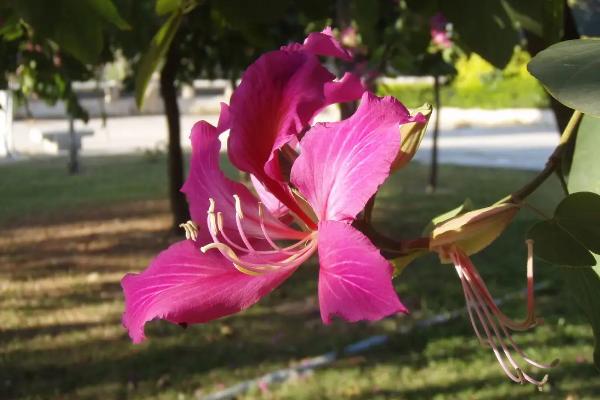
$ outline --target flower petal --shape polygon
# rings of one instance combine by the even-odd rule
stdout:
[[[365,93],[355,114],[346,120],[329,124],[318,124],[306,133],[300,144],[301,153],[292,167],[291,180],[309,202],[320,220],[351,221],[389,175],[390,167],[398,152],[400,145],[399,125],[410,120],[409,112],[401,103],[391,97],[380,98],[370,93]]]
[[[358,75],[348,72],[338,81],[328,82],[325,86],[325,95],[327,104],[342,103],[356,100],[364,93],[366,89]]]
[[[383,258],[376,247],[360,232],[346,223],[334,221],[325,221],[319,223],[319,231],[318,248],[320,267],[318,288],[320,308],[322,320],[326,323],[330,323],[332,315],[337,315],[351,322],[362,320],[374,321],[399,312],[407,313],[407,309],[401,303],[392,285],[392,267],[388,261]]]
[[[273,216],[277,218],[281,218],[289,214],[289,208],[286,206],[267,190],[264,186],[254,175],[250,175],[252,183],[261,201],[265,207]]]
[[[174,244],[156,257],[145,271],[139,274],[127,274],[121,282],[125,297],[125,311],[123,315],[123,324],[128,330],[131,338],[136,344],[144,340],[144,324],[154,319],[163,319],[176,324],[187,324],[202,323],[241,311],[251,306],[289,277],[296,268],[288,268],[258,276],[251,276],[240,272],[217,252],[202,253],[191,241],[183,241]]]
[[[243,76],[242,81],[232,96],[230,105],[231,127],[228,143],[228,151],[231,162],[241,170],[251,173],[262,182],[269,191],[305,220],[309,220],[295,203],[292,196],[283,181],[276,152],[284,145],[294,139],[296,135],[306,127],[315,115],[325,105],[324,84],[335,78],[319,62],[317,56],[304,52],[275,51],[263,55],[247,69]]]
[[[294,43],[290,45],[282,47],[282,50],[295,51],[299,51],[303,50],[312,53],[316,55],[336,57],[348,61],[352,61],[353,57],[350,51],[344,48],[333,36],[331,27],[327,27],[321,32],[313,32],[308,35],[303,44]]]
[[[200,232],[200,243],[205,244],[212,241],[207,234],[208,229],[206,225],[209,197],[215,201],[215,211],[223,213],[223,226],[230,233],[232,238],[238,238],[235,216],[236,212],[234,194],[239,196],[244,216],[242,223],[245,232],[248,236],[262,238],[263,236],[258,208],[258,201],[243,184],[228,179],[222,172],[219,166],[221,145],[218,138],[219,130],[204,120],[194,124],[191,135],[192,147],[192,155],[189,175],[181,190],[186,194],[190,209],[190,213],[194,222],[201,227]],[[290,228],[276,219],[269,212],[263,214],[265,227],[273,238],[288,239],[302,238],[305,234]]]
[[[347,53],[331,35],[330,29],[323,32],[311,34],[303,45],[288,46],[281,50],[267,53],[262,56],[246,70],[239,86],[232,95],[230,107],[231,127],[228,150],[232,163],[240,169],[250,173],[260,180],[267,189],[309,225],[315,226],[301,208],[297,206],[280,169],[278,150],[286,144],[294,142],[299,134],[307,128],[316,114],[324,107],[337,101],[349,101],[357,99],[365,90],[353,75],[344,76],[340,82],[333,82],[334,76],[322,66],[316,54],[325,53],[347,58]]]
[[[221,101],[220,105],[220,107],[221,105],[219,118],[217,126],[217,133],[219,134],[229,129],[231,124],[231,119],[229,105]]]

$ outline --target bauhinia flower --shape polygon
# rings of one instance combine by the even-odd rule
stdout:
[[[504,314],[499,308],[469,256],[485,248],[499,236],[517,213],[519,206],[505,203],[469,212],[441,223],[435,227],[431,235],[430,249],[438,253],[442,262],[454,264],[463,289],[469,317],[475,333],[481,344],[491,348],[505,374],[512,380],[519,383],[529,382],[541,388],[547,381],[547,374],[541,379],[534,378],[523,370],[519,361],[541,369],[549,369],[556,365],[558,359],[549,364],[543,364],[531,359],[514,341],[510,331],[523,331],[536,326],[539,322],[535,315],[534,281],[533,268],[533,241],[527,240],[528,253],[526,270],[527,278],[527,315],[523,321],[515,321]]]
[[[327,324],[335,314],[349,321],[376,320],[406,310],[391,284],[392,266],[366,236],[352,226],[354,220],[387,177],[400,149],[400,125],[422,119],[422,114],[412,117],[403,105],[391,97],[380,98],[365,92],[357,77],[348,73],[339,81],[320,64],[317,54],[349,59],[350,55],[333,39],[329,30],[310,34],[303,44],[293,44],[263,55],[247,69],[228,106],[223,105],[217,128],[204,121],[197,122],[191,132],[192,150],[190,172],[182,190],[187,196],[192,221],[184,225],[188,239],[174,244],[156,257],[144,272],[125,276],[122,281],[125,297],[124,324],[134,342],[143,341],[145,322],[159,318],[178,324],[204,323],[248,308],[284,281],[305,261],[317,251],[320,264],[318,294],[322,320]],[[219,135],[229,128],[228,152],[231,162],[242,171],[250,173],[258,198],[244,185],[226,178],[219,168],[220,146]],[[328,104],[360,98],[360,106],[352,117],[339,122],[310,125],[314,116]]]
[[[448,22],[446,18],[443,14],[438,12],[430,18],[430,29],[431,39],[433,44],[442,48],[448,48],[452,46],[452,41],[448,32]]]

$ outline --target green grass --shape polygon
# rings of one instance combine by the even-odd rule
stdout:
[[[66,159],[43,159],[32,162],[25,161],[1,166],[0,192],[2,196],[2,207],[0,207],[0,222],[20,219],[29,215],[44,216],[65,210],[74,209],[83,206],[89,207],[116,202],[163,198],[166,194],[166,167],[163,160],[155,160],[145,157],[132,157],[117,156],[111,157],[108,163],[106,158],[84,158],[81,163],[83,168],[80,174],[69,176],[67,172]]]
[[[468,87],[458,87],[452,84],[442,86],[440,91],[441,103],[443,107],[495,109],[510,108],[547,108],[549,104],[548,97],[540,85],[534,82],[517,79],[499,79],[488,82],[480,86]],[[434,104],[433,86],[429,84],[414,83],[416,84],[401,84],[387,85],[381,84],[378,88],[378,95],[391,95],[397,97],[409,108],[415,108],[425,103]]]
[[[389,344],[269,389],[270,393],[251,392],[244,399],[444,399],[599,398],[600,381],[591,361],[593,341],[591,331],[565,292],[554,267],[538,262],[537,279],[551,283],[538,298],[539,314],[547,320],[545,326],[514,336],[536,359],[548,360],[560,357],[562,362],[551,374],[551,382],[544,394],[538,394],[533,387],[512,384],[505,379],[492,354],[478,345],[466,317],[442,325],[402,335],[397,330],[412,321],[463,306],[464,300],[452,267],[439,264],[433,255],[411,265],[395,282],[400,296],[413,312],[410,318],[390,318],[375,324],[348,324],[338,321],[323,327],[316,304],[316,265],[303,266],[289,281],[254,307],[239,315],[185,330],[163,322],[152,322],[147,331],[150,340],[139,346],[131,345],[121,325],[122,299],[118,281],[124,272],[143,269],[153,255],[175,239],[165,234],[169,225],[165,201],[158,200],[156,210],[137,210],[138,201],[165,198],[165,160],[131,156],[84,159],[85,172],[76,178],[65,175],[63,160],[26,162],[0,167],[3,194],[0,220],[19,227],[0,230],[0,399],[191,399],[234,383],[346,345],[372,334],[387,334],[393,336]],[[408,238],[418,234],[431,217],[455,206],[469,196],[477,205],[487,205],[523,184],[532,176],[530,172],[449,166],[440,167],[441,188],[435,195],[424,194],[427,168],[415,163],[395,176],[382,189],[374,216],[379,229],[395,236]],[[525,210],[502,237],[474,259],[493,293],[499,295],[524,288],[525,233],[536,217]],[[560,198],[557,182],[549,182],[532,201],[540,210],[551,211]],[[523,315],[523,301],[510,301],[504,309],[511,315]],[[101,221],[103,209],[124,208],[119,218]]]

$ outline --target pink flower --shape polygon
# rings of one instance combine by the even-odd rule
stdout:
[[[448,21],[442,13],[439,12],[430,18],[430,32],[432,40],[434,44],[443,48],[451,47],[452,42],[447,31]]]
[[[193,222],[185,224],[189,239],[176,243],[158,255],[143,273],[126,275],[122,281],[125,297],[124,324],[134,342],[143,341],[145,322],[158,318],[179,324],[203,323],[248,308],[288,278],[306,260],[318,250],[320,264],[318,294],[322,319],[327,324],[335,314],[349,321],[376,320],[405,310],[391,284],[392,268],[369,239],[351,225],[355,218],[388,175],[400,147],[399,125],[415,120],[403,105],[391,97],[379,98],[366,92],[355,75],[347,74],[338,82],[320,63],[317,54],[348,59],[348,53],[326,31],[310,34],[303,44],[293,44],[263,55],[247,69],[228,106],[223,105],[218,127],[201,120],[191,129],[192,156],[189,176],[182,189],[187,197]],[[220,145],[219,134],[229,128],[228,152],[232,163],[241,170],[250,173],[259,199],[245,185],[227,179],[219,168]],[[362,96],[361,103],[355,114],[347,120],[310,126],[311,119],[326,105],[355,99]]]
[[[345,27],[340,33],[340,40],[344,47],[353,49],[359,47],[359,42],[358,33],[356,28],[352,26]]]

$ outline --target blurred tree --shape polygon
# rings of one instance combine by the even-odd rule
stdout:
[[[72,85],[74,81],[89,80],[93,75],[95,66],[103,64],[110,59],[110,53],[103,51],[105,47],[104,35],[112,25],[122,29],[129,29],[129,25],[121,18],[112,0],[57,0],[44,5],[34,0],[11,0],[0,5],[0,66],[1,70],[0,85],[7,89],[9,79],[14,79],[16,83],[16,94],[22,101],[28,96],[34,95],[53,104],[59,100],[65,101],[68,114],[73,117],[87,120],[87,113],[80,105],[73,91]]]
[[[155,16],[149,20],[164,19],[163,23],[151,39],[147,38],[150,44],[142,55],[138,55],[135,80],[136,100],[139,106],[143,106],[145,90],[155,70],[160,70],[160,84],[169,133],[168,152],[169,195],[173,219],[173,228],[189,219],[188,208],[184,196],[180,191],[184,179],[183,156],[180,144],[180,113],[177,101],[177,88],[183,84],[192,84],[194,79],[207,78],[228,78],[234,85],[243,70],[261,53],[276,48],[286,41],[301,40],[307,26],[332,14],[333,2],[323,1],[309,1],[298,4],[284,0],[267,2],[259,8],[249,2],[240,0],[205,1],[201,2],[176,0],[158,0],[155,4]],[[136,58],[130,52],[129,57]]]
[[[453,76],[452,59],[442,52],[431,52],[430,18],[441,11],[448,17],[455,35],[453,39],[463,51],[477,53],[497,67],[502,68],[510,61],[516,45],[524,43],[523,29],[531,30],[550,43],[560,37],[562,16],[562,0],[534,0],[526,5],[514,0],[458,0],[459,4],[434,0],[403,0],[374,2],[367,0],[351,0],[347,2],[333,0],[296,2],[288,0],[267,0],[258,7],[244,0],[157,0],[152,8],[145,2],[119,1],[130,9],[143,9],[141,13],[123,13],[146,31],[145,36],[135,32],[138,38],[145,37],[145,45],[129,49],[128,56],[136,62],[135,88],[138,105],[142,106],[146,87],[153,73],[160,69],[161,94],[164,101],[169,130],[169,168],[171,205],[174,215],[174,227],[188,219],[187,208],[184,197],[179,191],[183,178],[183,162],[180,144],[179,111],[176,100],[178,86],[202,77],[209,78],[219,77],[229,79],[235,83],[240,74],[261,52],[275,48],[288,40],[301,40],[306,31],[317,30],[336,21],[342,37],[351,27],[355,35],[354,48],[356,57],[353,64],[344,68],[361,74],[368,85],[372,85],[376,76],[405,74],[443,76]],[[352,112],[352,108],[342,109],[344,117]],[[140,47],[147,50],[139,55]]]
[[[88,116],[86,110],[81,107],[72,85],[74,81],[85,81],[93,78],[95,67],[110,59],[110,53],[104,52],[105,46],[104,35],[112,25],[122,29],[129,29],[129,25],[122,19],[113,3],[109,0],[57,0],[50,3],[42,3],[32,0],[13,0],[0,4],[0,88],[9,89],[9,81],[16,83],[12,88],[18,101],[27,105],[27,99],[33,95],[53,105],[60,100],[65,102],[67,113],[71,119],[81,119],[87,122]],[[69,170],[72,174],[78,172],[77,149],[75,139],[71,136]]]

